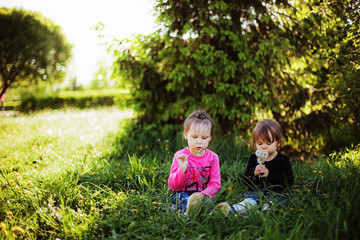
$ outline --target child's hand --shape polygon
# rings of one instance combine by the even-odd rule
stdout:
[[[181,154],[179,155],[178,155],[176,159],[177,159],[178,164],[183,173],[185,173],[188,165],[188,156],[190,156],[185,154]]]
[[[266,165],[260,164],[256,166],[254,173],[255,176],[266,177],[268,176],[269,170],[264,166]]]

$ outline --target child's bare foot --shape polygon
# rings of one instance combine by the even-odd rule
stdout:
[[[197,208],[201,203],[204,197],[202,193],[198,192],[194,193],[193,193],[188,200],[187,207],[187,213],[189,213],[193,211],[193,209]]]
[[[226,202],[222,202],[215,206],[216,207],[212,210],[211,215],[222,216],[220,215],[224,216],[227,216],[229,214],[230,210],[230,205]]]

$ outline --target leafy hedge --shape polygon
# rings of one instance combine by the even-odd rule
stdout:
[[[24,112],[36,111],[49,108],[52,109],[56,109],[69,107],[82,108],[80,109],[102,106],[109,106],[116,105],[121,108],[129,107],[131,102],[129,93],[125,90],[117,90],[115,91],[81,91],[65,92],[60,94],[56,96],[35,96],[30,93],[22,97],[20,105],[18,105],[17,110]]]
[[[156,0],[157,19],[162,28],[150,35],[140,35],[128,40],[122,40],[112,45],[116,59],[112,69],[129,89],[134,100],[134,109],[137,114],[136,128],[153,129],[181,124],[189,113],[198,108],[206,109],[220,126],[224,134],[230,135],[234,133],[246,137],[258,121],[264,118],[275,118],[284,128],[286,143],[293,149],[306,152],[321,151],[328,153],[359,142],[360,136],[360,110],[358,51],[357,42],[360,36],[355,29],[360,20],[359,14],[353,14],[359,6],[343,0],[329,1],[312,1],[311,3],[286,1],[267,1],[223,0],[206,1],[186,0],[170,1]]]

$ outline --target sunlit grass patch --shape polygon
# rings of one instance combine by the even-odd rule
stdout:
[[[188,239],[347,239],[360,235],[358,228],[359,219],[359,171],[356,166],[349,164],[339,166],[329,157],[324,156],[317,159],[316,163],[292,162],[295,179],[291,194],[286,202],[273,204],[268,211],[263,211],[259,208],[252,209],[249,214],[240,216],[231,213],[228,217],[214,217],[209,214],[213,205],[203,205],[192,217],[173,210],[170,206],[172,193],[169,189],[167,181],[172,159],[166,144],[174,144],[171,138],[153,144],[152,153],[160,152],[150,157],[142,152],[146,147],[150,148],[144,136],[140,136],[144,141],[137,145],[139,152],[127,152],[120,154],[115,141],[117,134],[119,121],[132,116],[131,111],[123,112],[110,108],[82,111],[77,110],[55,111],[45,111],[30,115],[21,115],[9,118],[0,118],[0,125],[5,130],[0,133],[3,140],[8,137],[9,141],[3,141],[0,150],[2,155],[0,169],[0,239],[15,238],[36,239]],[[241,160],[246,158],[248,153],[239,150],[235,154],[225,155],[227,151],[220,152],[222,183],[222,189],[212,200],[214,204],[225,201],[231,204],[239,202],[247,188],[242,176],[247,163]],[[338,157],[349,156],[350,150],[337,155]],[[136,141],[128,139],[134,146]],[[126,159],[120,155],[127,155]],[[234,148],[229,145],[227,149]],[[153,146],[159,145],[158,149]]]

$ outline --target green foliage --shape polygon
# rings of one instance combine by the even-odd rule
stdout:
[[[357,52],[359,36],[356,26],[359,14],[355,14],[357,3],[342,0],[334,1],[314,1],[310,2],[296,1],[199,1],[195,0],[169,1],[158,0],[156,6],[158,21],[162,26],[160,30],[146,36],[138,36],[131,40],[119,41],[117,49],[113,49],[117,59],[113,64],[114,73],[119,75],[130,89],[140,124],[154,124],[159,128],[167,124],[180,124],[191,111],[200,108],[208,110],[221,127],[224,134],[236,132],[246,137],[257,121],[269,116],[280,122],[284,129],[288,143],[297,150],[310,152],[318,150],[327,152],[345,146],[334,144],[339,135],[328,129],[355,129],[349,138],[355,145],[359,140],[359,119],[358,64],[359,56]]]
[[[309,6],[302,4],[302,20],[299,24],[303,26],[302,38],[307,40],[309,44],[300,48],[306,53],[304,58],[297,60],[293,67],[297,78],[303,82],[307,89],[308,95],[306,103],[299,113],[299,117],[293,121],[293,138],[298,138],[300,144],[311,141],[313,145],[323,146],[322,150],[328,153],[350,145],[359,143],[360,135],[360,107],[359,62],[360,58],[359,51],[360,35],[358,28],[360,18],[358,10],[360,6],[358,1],[335,0],[337,1],[315,1]],[[297,135],[302,132],[302,136]]]
[[[168,20],[168,32],[159,31],[147,36],[139,36],[131,42],[125,41],[119,42],[126,48],[115,51],[115,55],[118,59],[114,64],[114,72],[120,74],[129,83],[135,102],[135,109],[139,114],[139,121],[150,123],[156,123],[159,127],[163,124],[180,124],[188,114],[196,108],[203,108],[208,110],[225,133],[248,130],[252,125],[256,111],[279,110],[279,102],[276,96],[277,89],[299,87],[293,82],[284,82],[279,80],[279,74],[287,75],[282,65],[286,64],[288,54],[294,50],[284,36],[285,32],[280,26],[278,21],[269,19],[270,13],[263,6],[257,6],[254,13],[244,13],[237,0],[227,4],[219,1],[214,1],[206,3],[192,2],[193,7],[189,9],[188,4],[183,1],[175,4],[170,1],[164,2],[158,1],[159,20],[163,21]],[[249,18],[257,16],[256,21],[249,22],[249,29],[242,28],[240,24],[245,24]],[[272,81],[277,79],[276,88]],[[268,31],[264,25],[271,25]],[[240,18],[242,12],[245,15]]]
[[[348,168],[346,167],[355,168],[353,167],[359,168],[360,166],[360,144],[354,147],[344,149],[338,152],[335,152],[331,154],[328,160],[330,163],[335,163],[336,166],[343,168]]]
[[[4,94],[10,85],[15,84],[18,86],[26,86],[39,81],[61,81],[65,72],[65,67],[71,55],[71,50],[72,46],[68,43],[60,28],[48,19],[44,18],[41,14],[23,10],[0,8],[0,29],[2,29],[0,33],[0,76],[2,83],[0,95]]]
[[[92,91],[88,90],[86,91],[69,91],[63,92],[57,95],[50,95],[46,96],[43,94],[39,94],[38,90],[37,92],[29,91],[24,91],[21,96],[20,99],[21,102],[17,109],[23,112],[36,111],[49,108],[50,109],[55,109],[71,107],[79,108],[81,109],[86,108],[90,108],[102,106],[109,106],[116,105],[122,109],[127,108],[131,106],[131,102],[129,94],[126,90],[112,90]]]

